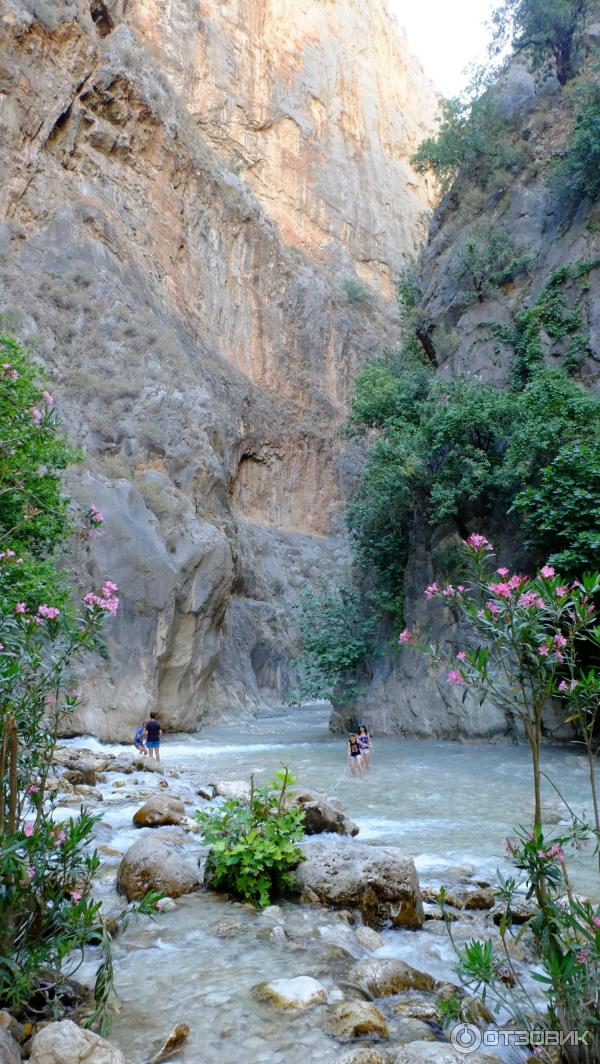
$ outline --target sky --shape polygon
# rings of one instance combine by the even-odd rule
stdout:
[[[444,96],[456,95],[466,84],[465,68],[474,61],[485,60],[488,35],[484,26],[493,8],[497,5],[497,0],[389,0],[389,5],[401,25],[405,28],[411,49],[420,60],[426,72]]]

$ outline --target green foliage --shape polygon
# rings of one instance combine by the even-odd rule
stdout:
[[[294,886],[293,870],[303,857],[296,843],[303,837],[303,810],[289,806],[289,788],[295,781],[286,766],[264,787],[255,788],[253,777],[249,797],[229,800],[215,810],[197,812],[196,817],[202,828],[204,841],[210,846],[205,878],[213,889],[231,892],[261,908],[269,905],[274,894],[292,890]]]
[[[459,248],[454,273],[454,280],[469,301],[475,300],[483,302],[498,289],[513,280],[527,269],[530,259],[528,253],[519,253],[516,249],[511,233],[507,226],[490,226],[488,222],[476,225],[469,236]]]
[[[600,71],[598,67],[595,80],[586,83],[578,92],[575,116],[564,157],[550,175],[550,187],[556,191],[561,200],[576,205],[585,197],[594,202],[600,197]]]
[[[374,623],[366,612],[359,593],[352,588],[342,587],[331,593],[307,592],[301,599],[299,605],[299,623],[302,651],[298,664],[299,670],[303,677],[301,693],[302,697],[322,698],[331,696],[336,688],[345,701],[356,695],[356,672],[373,648]]]
[[[342,286],[346,294],[349,303],[354,306],[359,306],[369,304],[373,299],[373,294],[370,289],[361,283],[353,279],[348,279],[343,282]]]
[[[512,50],[523,52],[529,56],[534,69],[547,69],[553,62],[559,83],[564,86],[576,72],[574,63],[576,44],[588,21],[600,11],[598,0],[505,0],[494,12],[492,18],[495,29],[492,50],[498,54],[508,45]]]
[[[534,303],[516,314],[513,324],[496,326],[495,331],[499,339],[512,345],[514,350],[513,375],[517,386],[525,383],[544,360],[543,334],[555,342],[565,368],[571,373],[578,368],[588,349],[589,339],[579,309],[588,284],[588,275],[600,265],[600,260],[596,259],[559,267],[554,270]],[[565,292],[570,288],[575,288],[576,294],[572,308],[567,307]]]
[[[433,173],[440,184],[442,193],[448,191],[460,171],[464,172],[476,184],[486,189],[500,171],[511,170],[518,164],[523,147],[518,148],[514,137],[515,121],[500,106],[492,90],[488,89],[474,99],[462,98],[444,99],[440,106],[438,133],[422,142],[410,161],[419,173]]]

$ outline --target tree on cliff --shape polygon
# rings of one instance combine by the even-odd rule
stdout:
[[[495,30],[492,46],[493,54],[499,54],[507,45],[516,52],[525,52],[530,55],[534,68],[543,68],[552,59],[555,65],[558,82],[563,86],[575,75],[574,59],[577,40],[589,19],[600,12],[600,3],[596,0],[505,0],[493,13],[492,20]]]

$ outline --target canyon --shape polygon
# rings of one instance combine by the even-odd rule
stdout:
[[[126,738],[150,709],[158,709],[167,729],[194,729],[208,719],[231,719],[283,698],[292,686],[297,639],[294,607],[303,589],[338,586],[351,566],[343,513],[361,458],[339,433],[357,367],[398,346],[400,329],[394,286],[403,266],[420,248],[434,187],[411,168],[410,156],[434,126],[437,97],[382,0],[300,0],[292,5],[282,0],[94,0],[90,3],[5,0],[0,8],[0,151],[4,164],[0,202],[0,308],[17,337],[33,344],[47,371],[66,430],[83,451],[82,463],[69,474],[69,491],[77,506],[96,505],[106,517],[101,535],[77,543],[71,558],[91,586],[110,576],[119,586],[123,605],[108,637],[109,658],[86,664],[85,697],[69,727],[105,738]]]

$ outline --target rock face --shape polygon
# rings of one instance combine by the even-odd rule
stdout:
[[[377,847],[340,838],[335,840],[308,839],[299,845],[305,858],[296,871],[297,885],[303,899],[339,908],[359,910],[365,924],[377,929],[389,920],[394,927],[419,928],[424,920],[418,880],[413,861],[394,847]]]
[[[348,557],[341,516],[356,462],[335,438],[356,366],[397,343],[399,320],[389,297],[394,278],[418,238],[417,218],[429,200],[428,190],[406,160],[431,123],[434,96],[381,0],[298,0],[226,5],[210,0],[199,8],[185,0],[106,0],[96,5],[5,0],[0,17],[0,51],[2,186],[0,193],[0,304],[24,341],[35,338],[66,426],[87,455],[84,467],[72,475],[70,493],[83,507],[93,503],[106,515],[103,535],[81,544],[76,562],[87,575],[86,591],[110,575],[121,587],[122,607],[108,634],[111,664],[87,665],[85,701],[73,721],[73,729],[124,740],[155,706],[167,728],[192,728],[214,715],[241,714],[266,701],[278,701],[295,683],[287,663],[295,637],[292,606],[302,586],[343,583]]]
[[[104,1064],[125,1064],[125,1059],[120,1051],[104,1039],[90,1031],[81,1029],[69,1019],[48,1024],[33,1038],[30,1064]]]
[[[197,868],[187,859],[154,836],[148,835],[128,848],[120,864],[116,882],[117,892],[124,895],[128,901],[140,900],[148,891],[158,891],[173,899],[199,889],[200,884]]]

